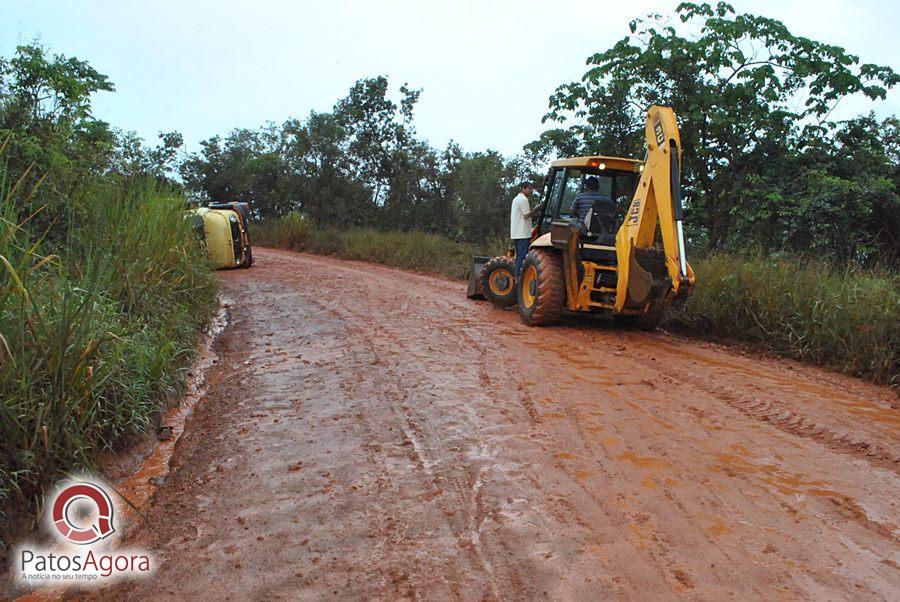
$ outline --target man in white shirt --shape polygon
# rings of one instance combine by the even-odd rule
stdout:
[[[529,182],[521,182],[520,187],[520,193],[512,200],[510,223],[510,236],[514,244],[516,256],[515,264],[517,281],[521,273],[524,259],[530,245],[532,225],[531,218],[541,207],[540,203],[532,209],[528,198],[533,194],[534,186]]]

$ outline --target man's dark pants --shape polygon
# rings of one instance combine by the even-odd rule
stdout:
[[[531,240],[530,238],[524,238],[522,239],[513,239],[515,247],[515,262],[516,278],[518,279],[521,275],[523,263],[529,247]]]

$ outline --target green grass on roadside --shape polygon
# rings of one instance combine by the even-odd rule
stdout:
[[[308,221],[296,214],[292,214],[279,220],[272,220],[256,225],[252,231],[254,243],[262,245],[365,261],[453,278],[465,278],[476,247],[465,243],[455,242],[441,236],[419,232],[381,231],[370,229],[354,229],[342,231],[335,229],[317,229]],[[490,254],[503,251],[503,240],[490,247]]]
[[[164,397],[177,393],[183,379],[180,372],[191,359],[198,332],[215,310],[216,281],[206,262],[204,251],[183,215],[185,199],[148,185],[124,191],[104,184],[54,215],[54,232],[63,232],[63,238],[44,239],[45,232],[34,231],[26,207],[35,207],[32,191],[23,191],[8,182],[0,201],[0,446],[0,512],[11,507],[36,507],[44,485],[64,471],[89,466],[91,453],[101,448],[112,449],[147,430]]]
[[[900,275],[893,272],[837,268],[825,264],[779,259],[747,258],[718,254],[691,262],[699,279],[691,299],[681,308],[670,312],[667,323],[695,336],[723,338],[750,344],[765,351],[816,364],[892,386],[900,386]],[[473,254],[495,254],[504,250],[502,241],[483,250],[438,236],[414,232],[382,232],[368,229],[320,230],[296,214],[257,225],[253,234],[258,244],[386,264],[391,266],[456,278],[464,278]]]
[[[824,263],[770,258],[744,258],[723,254],[714,254],[692,264],[698,276],[698,282],[692,296],[684,306],[670,315],[669,320],[689,331],[750,343],[774,353],[894,386],[900,385],[900,278],[896,272],[834,267]]]

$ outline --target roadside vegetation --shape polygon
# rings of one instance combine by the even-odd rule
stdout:
[[[493,245],[488,244],[477,247],[472,244],[453,240],[433,234],[414,231],[388,231],[369,228],[353,228],[345,230],[334,228],[316,228],[311,221],[298,214],[291,214],[282,218],[263,222],[254,228],[253,235],[255,244],[383,264],[388,266],[456,279],[465,278],[474,254],[496,255],[506,252],[506,241],[499,237]]]
[[[892,270],[833,265],[819,261],[764,257],[740,257],[719,252],[692,262],[692,267],[702,276],[687,303],[669,314],[668,324],[693,336],[709,337],[746,343],[768,352],[827,367],[894,387],[900,385],[900,274]]]
[[[90,94],[112,88],[102,75],[76,59],[48,56],[41,47],[21,47],[12,61],[0,61],[0,234],[0,523],[7,527],[6,516],[11,510],[37,508],[44,486],[67,471],[90,467],[93,454],[99,449],[116,449],[149,430],[167,400],[175,398],[192,357],[198,332],[216,309],[216,284],[199,241],[184,216],[187,198],[163,176],[164,153],[135,148],[133,135],[119,133],[90,115]]]

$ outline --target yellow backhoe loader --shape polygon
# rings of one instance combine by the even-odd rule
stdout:
[[[555,160],[545,182],[543,210],[538,214],[518,287],[514,281],[511,257],[476,258],[470,277],[468,297],[483,296],[500,307],[518,303],[520,318],[528,325],[553,324],[564,312],[610,312],[617,320],[648,328],[656,327],[669,304],[688,298],[696,279],[685,257],[680,179],[681,156],[680,139],[673,109],[654,105],[648,111],[646,123],[647,154],[644,161],[604,156],[588,156]],[[595,204],[584,219],[569,212],[574,200],[590,177],[605,199],[605,210]],[[608,209],[611,198],[619,209],[614,215]],[[617,218],[621,220],[617,233],[613,234]]]
[[[250,207],[248,203],[232,202],[230,203],[212,203],[206,206],[193,209],[189,213],[200,236],[206,247],[208,258],[213,269],[248,268],[253,264],[252,248],[249,232]]]

